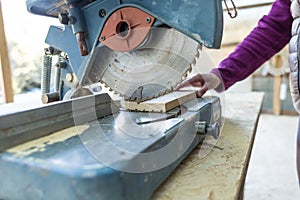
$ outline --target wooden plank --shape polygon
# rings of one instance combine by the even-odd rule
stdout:
[[[273,114],[278,115],[282,114],[281,113],[281,107],[280,94],[281,78],[282,80],[281,76],[274,76],[274,80],[273,93]]]
[[[4,100],[5,103],[8,103],[13,102],[13,96],[14,98],[13,91],[11,76],[11,72],[10,65],[7,48],[6,39],[5,35],[3,18],[2,11],[1,0],[0,3],[0,60],[1,58],[0,72],[1,88],[3,92]]]
[[[281,82],[282,79],[280,75],[276,75],[275,77],[274,75],[274,79],[273,96],[273,112],[275,115],[279,115],[281,110],[280,94],[280,90]],[[277,69],[279,69],[283,67],[283,59],[281,55],[276,55],[274,58],[275,62],[275,66],[273,66]]]
[[[174,91],[168,94],[147,101],[141,102],[140,103],[131,101],[126,101],[122,102],[122,107],[129,110],[144,111],[153,112],[166,112],[196,97],[196,95],[195,91],[190,91],[183,90],[179,91]]]
[[[254,140],[263,97],[263,93],[250,92],[252,93],[230,94],[226,94],[223,107],[225,112],[223,115],[225,124],[222,129],[220,138],[211,150],[206,157],[202,157],[202,151],[210,146],[208,142],[204,141],[203,145],[199,145],[179,166],[175,171],[160,187],[151,199],[158,200],[173,199],[171,200],[184,199],[206,200],[209,199],[237,199],[242,198],[244,183],[250,158],[252,148]]]

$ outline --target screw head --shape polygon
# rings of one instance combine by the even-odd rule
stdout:
[[[99,14],[100,17],[103,18],[106,16],[106,10],[104,9],[100,9],[98,14]]]
[[[146,18],[146,23],[150,24],[149,23],[151,22],[151,18],[149,17]]]
[[[68,82],[72,82],[73,80],[73,75],[71,73],[67,73],[66,75],[66,79]]]

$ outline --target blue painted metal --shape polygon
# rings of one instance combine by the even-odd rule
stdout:
[[[76,0],[78,8],[82,11],[77,13],[83,14],[79,18],[83,20],[67,25],[63,28],[51,26],[46,39],[46,43],[68,54],[70,62],[70,66],[66,69],[61,70],[63,75],[71,71],[76,74],[80,85],[84,80],[87,65],[90,55],[85,56],[81,56],[74,33],[82,28],[86,34],[85,39],[90,53],[95,46],[100,45],[98,39],[105,23],[109,16],[118,9],[129,6],[138,8],[148,13],[156,18],[156,24],[166,24],[171,27],[176,29],[204,45],[210,48],[219,48],[221,43],[223,28],[223,12],[221,2],[223,0],[163,0],[165,1],[157,0],[97,0],[91,3],[86,0]],[[26,3],[28,11],[35,14],[56,17],[67,8],[64,0],[47,1],[49,0],[27,0]],[[99,17],[99,11],[104,8],[106,12],[106,17]],[[62,93],[65,94],[64,91],[68,91],[69,87],[65,85]]]
[[[200,120],[211,124],[217,121],[220,122],[220,114],[216,118],[216,113],[220,113],[220,107],[219,100],[213,96],[213,98],[201,99],[193,105],[193,109],[189,110],[177,118],[175,120],[168,130],[163,133],[147,139],[140,139],[132,137],[130,140],[126,140],[127,134],[120,134],[117,130],[115,118],[122,113],[122,111],[118,114],[90,123],[88,128],[81,133],[60,141],[53,142],[50,140],[46,142],[40,141],[26,147],[33,152],[23,155],[21,149],[16,148],[16,151],[5,151],[0,154],[0,199],[102,199],[127,199],[129,200],[150,199],[154,192],[159,186],[172,172],[176,167],[193,149],[197,145],[204,139],[204,136],[195,134],[194,122]],[[170,147],[167,156],[176,158],[173,162],[163,168],[153,170],[139,173],[118,170],[118,165],[123,166],[133,164],[141,164],[132,159],[122,161],[115,164],[115,168],[108,167],[94,158],[98,158],[90,152],[87,144],[95,145],[105,152],[108,158],[114,158],[114,154],[119,153],[111,149],[105,149],[105,143],[119,144],[121,149],[124,144],[131,150],[141,152],[149,152],[157,150],[167,143]],[[158,154],[158,156],[152,158],[153,164],[167,159],[166,155]],[[104,135],[99,134],[98,125],[102,126],[104,131]],[[99,139],[99,136],[108,138],[109,142],[103,139]],[[122,155],[118,154],[119,160],[122,160]],[[37,150],[40,145],[43,149]],[[167,123],[167,121],[161,121],[160,123]],[[195,110],[194,106],[199,107]]]
[[[223,13],[221,0],[200,0],[196,1],[190,0],[164,0],[166,1],[154,0],[99,0],[89,4],[85,3],[88,1],[79,1],[83,7],[80,9],[85,10],[91,7],[98,7],[94,12],[97,16],[100,9],[105,9],[108,14],[102,21],[106,21],[110,14],[113,13],[116,8],[124,7],[128,6],[137,7],[156,17],[157,19],[174,28],[182,32],[206,46],[213,48],[219,48],[221,42],[223,27]],[[62,10],[66,9],[63,0],[50,1],[38,0],[26,0],[28,11],[36,14],[48,16],[57,16]],[[93,21],[92,25],[102,30],[103,22],[99,28],[97,21],[99,20],[99,16],[95,18],[90,18],[85,14],[89,11],[84,11],[85,19]],[[88,26],[88,30],[93,27]]]

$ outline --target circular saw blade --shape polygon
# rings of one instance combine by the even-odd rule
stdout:
[[[170,28],[152,28],[146,42],[137,49],[127,52],[120,52],[114,51],[104,46],[102,47],[97,56],[96,63],[98,69],[101,69],[101,81],[103,82],[113,90],[123,96],[126,100],[137,101],[142,101],[157,97],[173,90],[173,89],[182,79],[196,62],[196,58],[199,54],[200,44],[174,29]]]

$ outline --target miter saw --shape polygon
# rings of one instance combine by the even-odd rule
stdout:
[[[58,0],[54,1],[32,0],[27,0],[28,10],[33,13],[58,18],[63,27],[51,26],[45,41],[51,47],[45,51],[43,73],[42,90],[48,97],[44,102],[71,98],[86,95],[91,93],[89,86],[100,81],[106,85],[115,92],[131,100],[140,101],[159,96],[169,91],[181,81],[183,76],[191,69],[202,45],[212,48],[220,48],[222,33],[222,8],[220,0],[209,1],[205,0],[194,1],[172,0],[163,1],[141,0]],[[49,69],[51,69],[51,58],[54,54],[60,57],[56,66],[58,71],[56,79],[55,90],[50,93],[50,82]]]
[[[74,199],[149,199],[153,193],[183,159],[201,142],[208,136],[217,140],[222,122],[220,101],[218,97],[194,98],[164,113],[127,111],[120,107],[105,93],[95,93],[99,84],[104,85],[127,101],[143,102],[171,92],[174,88],[191,69],[203,45],[210,48],[219,48],[222,36],[223,12],[221,0],[68,0],[48,1],[44,0],[26,0],[29,13],[58,18],[62,26],[51,26],[45,41],[49,46],[44,53],[42,80],[43,102],[48,104],[43,107],[32,110],[0,116],[2,121],[0,139],[0,198],[34,198],[51,199],[55,198]],[[57,57],[55,80],[51,87],[51,70],[54,57]]]

